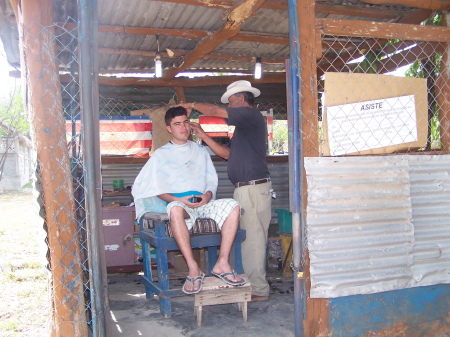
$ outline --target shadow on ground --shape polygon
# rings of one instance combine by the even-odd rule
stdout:
[[[159,310],[159,304],[158,299],[146,300],[144,286],[140,281],[141,275],[123,275],[115,274],[108,276],[108,282],[111,316],[111,320],[108,324],[108,336],[114,337],[119,336],[149,336],[167,337],[188,336],[198,337],[247,336],[271,336],[282,337],[294,336],[294,287],[292,278],[284,278],[276,274],[268,275],[271,290],[269,300],[260,302],[248,302],[248,322],[243,322],[242,313],[238,309],[237,304],[226,304],[203,307],[202,326],[198,328],[196,317],[194,313],[194,296],[185,296],[172,299],[172,318],[163,318]],[[171,280],[171,287],[181,287],[184,279]]]

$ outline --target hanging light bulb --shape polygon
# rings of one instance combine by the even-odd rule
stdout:
[[[155,58],[155,77],[157,78],[161,78],[162,76],[162,65],[161,56],[159,52],[160,51],[158,51]]]
[[[159,35],[156,35],[157,49],[157,51],[155,59],[155,77],[157,78],[161,78],[162,76],[162,64],[160,51],[159,42]]]
[[[260,79],[262,74],[262,71],[261,58],[259,57],[256,58],[255,69],[254,78],[256,79]]]

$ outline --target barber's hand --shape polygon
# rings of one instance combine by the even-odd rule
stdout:
[[[203,139],[205,135],[206,135],[204,131],[200,125],[200,124],[194,122],[190,122],[190,126],[193,131],[193,132],[199,139]]]

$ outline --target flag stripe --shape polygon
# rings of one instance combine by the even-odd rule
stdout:
[[[101,155],[139,155],[148,154],[152,145],[152,122],[148,119],[142,119],[118,117],[115,119],[109,118],[101,118],[99,126],[100,130],[100,149]],[[72,137],[72,120],[66,120],[67,141],[69,142]],[[75,125],[77,141],[78,141],[81,128],[80,120],[76,120]]]

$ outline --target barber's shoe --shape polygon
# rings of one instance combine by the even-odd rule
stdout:
[[[268,300],[269,297],[267,296],[261,296],[255,295],[251,295],[251,301],[263,301]]]

